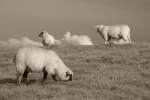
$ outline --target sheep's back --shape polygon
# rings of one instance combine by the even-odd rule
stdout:
[[[43,49],[32,47],[25,47],[23,48],[22,48],[17,52],[16,57],[16,61],[17,63],[21,63],[26,65],[28,67],[33,71],[39,71],[43,70],[43,67],[46,66],[47,62],[48,64],[48,55]]]

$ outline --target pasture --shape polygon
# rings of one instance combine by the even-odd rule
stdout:
[[[62,48],[53,48],[58,54],[62,59],[68,67],[72,69],[74,73],[73,81],[69,82],[54,82],[51,77],[48,77],[46,83],[43,85],[41,85],[41,79],[43,75],[42,73],[33,73],[29,75],[30,79],[30,85],[26,85],[23,81],[20,87],[16,86],[16,70],[14,65],[12,59],[16,51],[15,49],[0,48],[0,100],[150,100],[150,44],[138,43],[139,44],[131,45],[118,46],[112,45],[106,46],[102,45],[88,46],[75,46]]]

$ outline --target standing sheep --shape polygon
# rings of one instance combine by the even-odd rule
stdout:
[[[105,43],[106,44],[108,44],[109,43],[111,39],[118,39],[116,40],[122,39],[127,43],[131,43],[130,33],[130,29],[128,25],[116,25],[108,26],[100,25],[96,25],[97,32],[102,36],[103,39],[104,37]]]
[[[20,49],[19,49],[16,54],[14,58],[14,62],[16,67],[17,73],[17,85],[20,85],[22,77],[25,78],[29,83],[28,73],[31,72],[44,72],[43,81],[44,82],[46,80],[47,74],[51,75],[53,79],[53,80],[57,80],[56,76],[57,78],[58,76],[59,80],[68,81],[72,81],[73,73],[64,63],[60,58],[54,51],[50,50],[48,50],[36,47],[24,47]]]

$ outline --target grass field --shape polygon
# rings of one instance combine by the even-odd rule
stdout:
[[[42,73],[33,73],[29,75],[31,80],[29,86],[22,82],[20,87],[16,86],[15,80],[16,74],[16,70],[14,65],[12,59],[16,51],[12,49],[7,49],[1,48],[0,51],[0,100],[150,100],[150,44],[139,43],[141,44],[118,46],[111,45],[109,46],[100,45],[92,46],[66,47],[64,48],[53,48],[59,55],[69,68],[73,69],[74,75],[73,81],[69,82],[55,82],[49,77],[44,85],[41,85],[40,81],[42,77]]]

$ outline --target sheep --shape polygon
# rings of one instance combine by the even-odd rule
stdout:
[[[130,33],[130,29],[128,25],[116,25],[108,26],[100,25],[96,25],[97,32],[104,38],[105,42],[105,44],[108,44],[109,43],[111,39],[119,39],[117,40],[122,39],[127,43],[133,43],[131,42]]]
[[[70,32],[66,32],[66,34],[65,34],[63,39],[62,40],[71,45],[93,45],[93,43],[89,37],[85,35],[80,35],[82,36],[76,35],[71,35],[71,33]]]
[[[44,46],[55,46],[60,44],[60,41],[55,39],[52,35],[45,31],[42,31],[39,35],[40,38],[42,38],[42,42]]]
[[[19,49],[15,55],[13,60],[15,64],[17,73],[16,81],[17,79],[17,85],[20,85],[22,77],[25,79],[26,79],[27,83],[29,83],[28,73],[33,72],[44,72],[44,75],[42,81],[43,83],[46,80],[47,76],[47,74],[52,76],[52,79],[56,81],[58,80],[63,81],[72,81],[73,76],[73,72],[67,67],[61,59],[54,51],[41,48],[33,46],[26,46],[28,47],[23,47]]]

